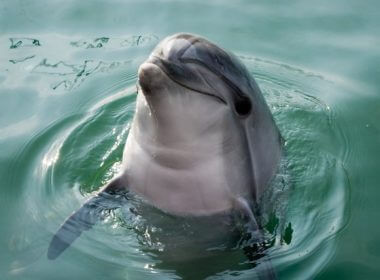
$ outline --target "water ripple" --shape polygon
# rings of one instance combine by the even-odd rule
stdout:
[[[271,108],[277,123],[285,140],[286,154],[290,179],[290,193],[285,218],[287,225],[291,224],[292,234],[291,242],[287,244],[278,241],[271,255],[281,274],[290,279],[310,279],[327,264],[335,253],[335,237],[347,223],[349,216],[347,209],[349,199],[350,187],[349,178],[344,166],[346,156],[349,152],[347,138],[342,128],[342,124],[338,122],[339,108],[320,98],[320,91],[333,85],[332,79],[311,71],[305,71],[296,67],[264,59],[244,57],[246,63],[255,76]],[[310,262],[314,265],[299,265],[300,269],[296,272],[288,270],[293,265]]]
[[[10,49],[15,49],[23,47],[38,47],[42,45],[38,39],[28,38],[9,38],[9,39],[11,43]]]

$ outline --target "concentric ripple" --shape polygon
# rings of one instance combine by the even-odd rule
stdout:
[[[263,92],[270,106],[285,141],[287,168],[289,179],[289,194],[287,207],[277,208],[282,209],[287,208],[286,215],[282,215],[285,229],[277,239],[276,245],[272,249],[271,256],[279,273],[287,279],[309,279],[323,268],[334,255],[335,246],[333,237],[343,228],[348,218],[346,207],[349,197],[349,184],[348,177],[344,168],[344,160],[348,149],[345,136],[336,118],[337,110],[319,97],[323,95],[320,91],[333,87],[333,82],[322,75],[284,64],[257,58],[242,57],[251,70]],[[299,267],[296,271],[293,266]]]
[[[270,106],[285,141],[286,152],[281,170],[273,182],[271,192],[265,195],[262,202],[262,222],[265,226],[266,234],[272,243],[266,251],[277,273],[288,279],[307,279],[319,272],[334,254],[334,236],[341,230],[348,218],[345,208],[349,194],[349,184],[343,166],[347,147],[343,135],[335,118],[336,110],[317,96],[322,85],[327,88],[331,82],[321,75],[279,63],[251,57],[241,57],[256,79]],[[111,92],[110,97],[101,100],[89,110],[81,111],[58,120],[39,134],[25,147],[19,159],[27,158],[31,160],[21,187],[23,193],[20,210],[22,223],[37,228],[28,232],[39,232],[41,236],[18,236],[17,241],[24,240],[26,251],[33,251],[25,261],[15,265],[14,271],[26,268],[35,258],[44,259],[48,243],[62,221],[82,204],[89,197],[120,170],[122,151],[133,115],[135,102],[134,78],[129,81],[129,87],[121,92]],[[83,264],[96,271],[113,271],[114,279],[138,279],[149,274],[149,279],[164,278],[178,279],[182,275],[191,275],[188,267],[167,268],[158,258],[164,248],[154,237],[162,228],[144,224],[144,216],[134,213],[136,200],[119,210],[106,213],[105,220],[90,231],[83,234],[59,259],[87,259]],[[236,250],[228,253],[221,248],[213,250],[214,263],[205,263],[201,270],[209,270],[207,277],[221,279],[244,279],[255,274],[255,269],[242,263],[242,257]],[[178,230],[178,223],[185,231],[193,221],[180,221],[174,217],[169,217]],[[293,267],[298,264],[300,269],[289,270],[289,263]],[[160,214],[152,210],[153,215],[160,220]],[[190,267],[203,264],[190,262]],[[46,242],[35,243],[30,240],[42,240]],[[101,262],[103,269],[97,267]]]

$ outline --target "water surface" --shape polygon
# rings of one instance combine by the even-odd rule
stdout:
[[[154,237],[158,229],[143,222],[144,216],[134,215],[127,209],[108,213],[105,220],[92,230],[84,233],[58,260],[50,261],[46,258],[46,250],[53,234],[65,218],[120,169],[122,151],[134,112],[137,68],[159,40],[172,33],[184,31],[200,34],[238,55],[255,78],[268,102],[283,136],[287,153],[284,172],[280,171],[264,201],[275,201],[274,205],[264,205],[262,221],[271,244],[266,250],[279,279],[378,279],[380,274],[379,205],[378,174],[380,99],[379,4],[375,1],[321,1],[311,4],[301,0],[283,4],[276,1],[168,1],[123,1],[59,2],[1,1],[0,6],[0,211],[0,274],[2,279],[199,279],[255,279],[257,271],[244,263],[244,257],[237,251],[219,251],[205,261],[190,260],[182,266],[169,266],[162,263],[156,253],[160,250],[160,243]],[[182,222],[185,228],[192,222]]]

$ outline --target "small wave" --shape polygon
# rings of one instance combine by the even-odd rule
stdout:
[[[287,168],[289,179],[289,194],[286,205],[278,208],[287,214],[275,212],[275,216],[284,219],[282,230],[277,233],[276,244],[272,249],[271,256],[279,271],[285,274],[289,264],[299,263],[301,268],[290,278],[305,279],[311,278],[325,266],[334,254],[336,242],[334,238],[348,222],[348,214],[347,207],[349,199],[350,187],[348,176],[344,168],[345,155],[348,149],[344,133],[337,121],[338,110],[320,97],[320,88],[332,87],[333,83],[330,79],[311,71],[305,71],[296,67],[260,58],[251,58],[244,56],[243,60],[254,74],[273,113],[285,141]],[[291,236],[287,242],[282,242],[286,229]],[[301,265],[307,262],[313,262],[313,266]],[[267,222],[274,217],[266,216]],[[337,146],[336,150],[330,149]]]

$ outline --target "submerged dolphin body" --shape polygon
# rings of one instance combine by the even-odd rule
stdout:
[[[244,66],[236,57],[203,38],[189,34],[180,33],[166,38],[155,49],[150,56],[140,67],[136,111],[123,155],[123,172],[100,190],[98,194],[89,200],[77,211],[67,219],[52,239],[48,252],[48,258],[53,259],[59,255],[85,230],[89,229],[98,219],[102,200],[120,192],[130,191],[142,197],[152,205],[166,212],[179,216],[209,216],[230,211],[240,211],[250,222],[253,231],[259,230],[253,210],[277,169],[282,149],[280,134],[269,109],[256,83]]]

